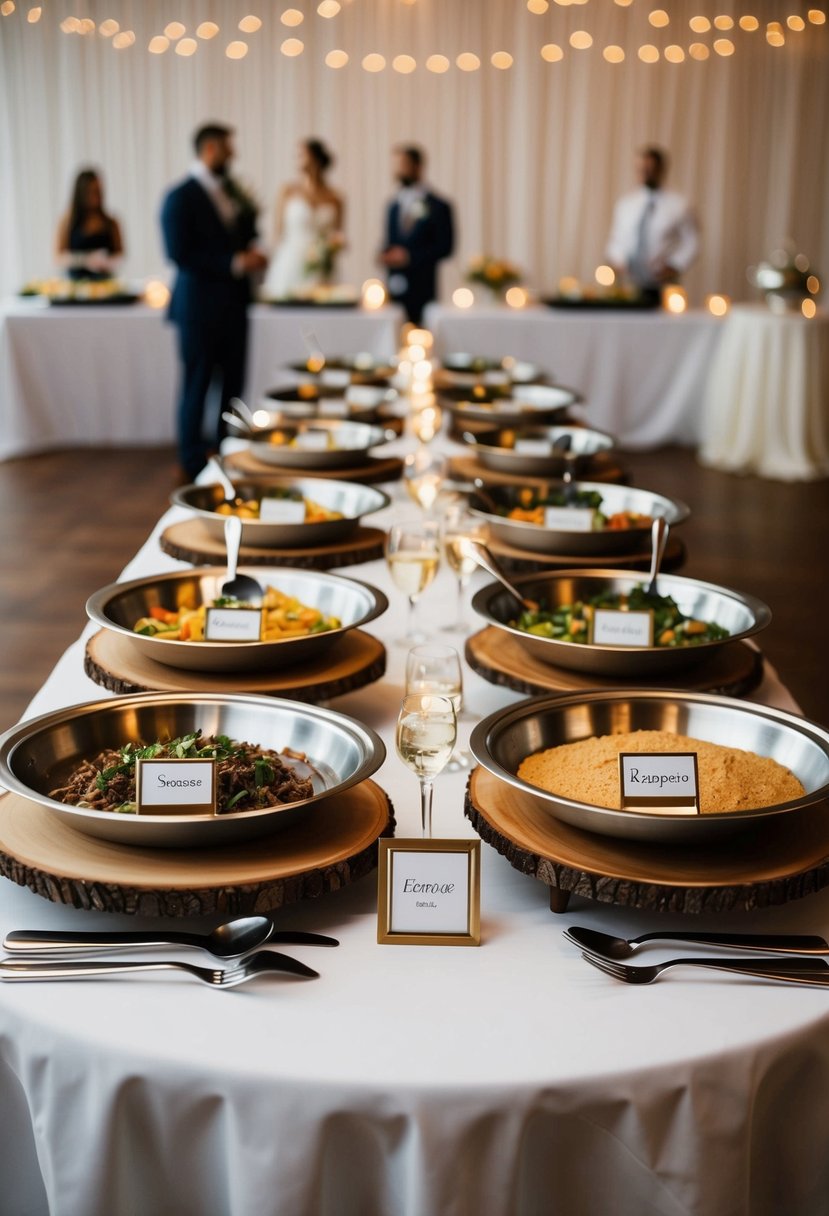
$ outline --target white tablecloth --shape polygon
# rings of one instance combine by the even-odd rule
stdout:
[[[164,313],[142,306],[50,307],[41,300],[10,300],[0,307],[0,459],[63,446],[142,444],[170,444],[175,437],[175,404],[178,381],[175,329],[166,321]],[[334,309],[282,309],[260,305],[252,307],[246,393],[252,401],[280,382],[293,382],[281,368],[308,355],[303,333],[311,331],[328,354],[368,352],[385,358],[396,354],[403,313],[396,305],[374,312]]]
[[[700,462],[727,471],[750,473],[783,480],[806,480],[829,475],[829,313],[823,312],[808,320],[799,312],[776,314],[763,305],[734,307],[723,326],[722,340],[711,366],[705,394]]]
[[[556,1212],[647,1216],[816,1216],[829,1210],[829,993],[685,971],[648,988],[625,987],[585,965],[560,932],[570,922],[634,934],[654,927],[657,918],[575,900],[567,916],[550,914],[546,889],[483,846],[481,949],[377,946],[374,880],[281,912],[277,924],[332,933],[342,941],[338,951],[292,950],[322,971],[322,979],[308,984],[259,984],[221,994],[182,978],[0,987],[0,1210],[24,1216],[54,1216],[538,1216]],[[353,571],[388,592],[392,609],[371,627],[389,645],[386,680],[334,703],[382,732],[390,753],[377,778],[394,800],[400,836],[419,834],[417,782],[394,756],[393,724],[402,691],[404,649],[391,642],[403,630],[403,599],[379,561]],[[0,884],[0,933],[15,927],[124,927],[130,919],[61,908],[7,882]],[[778,910],[692,920],[697,926],[829,932],[828,892]],[[30,708],[30,713],[105,695],[82,674],[82,639],[69,648]],[[464,774],[438,778],[435,835],[472,835],[462,813]],[[455,585],[444,569],[419,605],[420,621],[433,631],[450,616]],[[477,716],[518,698],[466,672],[466,702]],[[159,552],[156,532],[125,571],[126,578],[178,566]],[[792,700],[771,670],[757,697],[791,710]],[[398,484],[383,522],[414,510]],[[678,928],[690,920],[665,915],[658,924]]]
[[[690,312],[677,317],[663,312],[589,312],[531,308],[517,311],[506,307],[475,307],[466,311],[434,304],[427,309],[425,323],[435,334],[438,354],[460,351],[497,357],[509,355],[536,363],[563,384],[578,390],[584,396],[587,418],[592,425],[616,435],[621,445],[632,449],[656,447],[668,443],[696,445],[701,437],[700,418],[706,371],[718,344],[722,323],[706,312]]]

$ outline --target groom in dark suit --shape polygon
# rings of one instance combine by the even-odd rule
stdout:
[[[437,266],[440,261],[452,255],[454,242],[453,212],[450,203],[433,192],[423,182],[424,156],[422,150],[414,145],[395,149],[395,176],[401,188],[387,208],[385,242],[379,261],[388,269],[389,295],[404,306],[409,321],[420,325],[425,306],[437,297]]]
[[[220,417],[214,444],[205,443],[202,431],[206,400],[212,383],[217,380],[221,391],[220,416],[232,397],[243,393],[247,339],[247,310],[251,295],[249,275],[265,268],[268,260],[253,246],[256,239],[256,207],[227,174],[234,152],[231,129],[215,123],[199,128],[194,138],[196,159],[187,178],[168,193],[162,207],[161,221],[167,254],[178,268],[168,315],[178,327],[183,376],[177,421],[179,458],[183,474],[192,481],[203,466],[210,446],[217,446],[225,431]]]

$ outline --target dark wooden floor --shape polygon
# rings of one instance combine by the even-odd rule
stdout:
[[[0,614],[3,636],[0,676],[0,729],[13,725],[66,646],[77,636],[85,622],[84,603],[90,593],[115,578],[143,541],[166,506],[176,473],[172,451],[134,449],[54,453],[0,464]],[[700,468],[689,451],[674,449],[624,456],[636,484],[686,500],[694,511],[682,531],[690,557],[683,573],[753,593],[771,605],[775,620],[762,637],[762,647],[809,716],[829,725],[829,665],[826,660],[825,615],[829,585],[829,482],[788,484],[724,475]]]

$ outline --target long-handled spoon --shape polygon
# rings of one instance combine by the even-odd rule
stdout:
[[[483,543],[472,538],[465,537],[459,539],[458,546],[461,551],[471,557],[500,583],[526,611],[533,612],[538,611],[539,606],[536,601],[525,598],[506,577],[489,550]]]
[[[645,594],[651,596],[658,596],[658,576],[659,570],[667,542],[669,526],[663,517],[659,516],[653,520],[652,529],[652,550],[648,584],[645,589]]]
[[[264,590],[258,581],[247,575],[237,574],[238,558],[242,535],[242,522],[238,515],[229,515],[225,520],[224,532],[228,566],[226,579],[221,586],[221,596],[255,605],[261,604],[264,597]]]

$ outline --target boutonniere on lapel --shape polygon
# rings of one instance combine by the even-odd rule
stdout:
[[[412,222],[418,222],[428,217],[429,213],[429,207],[427,202],[423,199],[416,199],[413,203],[409,211],[409,215]]]

